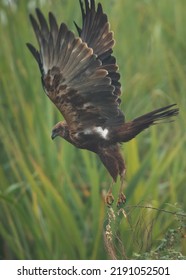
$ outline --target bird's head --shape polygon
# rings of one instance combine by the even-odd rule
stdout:
[[[68,127],[65,121],[60,121],[62,122],[59,122],[53,127],[51,136],[52,140],[58,136],[59,136],[66,139],[66,138],[68,134]]]

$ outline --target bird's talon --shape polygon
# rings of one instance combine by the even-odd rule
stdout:
[[[114,202],[114,198],[111,192],[109,192],[106,196],[105,201],[108,207],[110,207],[113,203]]]
[[[126,200],[126,196],[122,193],[120,193],[118,197],[117,203],[117,207],[119,207],[123,204],[125,204]]]

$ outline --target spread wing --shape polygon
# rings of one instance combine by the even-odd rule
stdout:
[[[107,15],[103,13],[102,5],[99,3],[96,10],[95,4],[95,0],[88,0],[84,0],[85,3],[84,6],[82,0],[79,0],[82,14],[82,29],[74,22],[77,29],[79,35],[82,39],[91,48],[101,61],[102,63],[108,71],[108,77],[110,77],[112,81],[112,85],[115,87],[114,94],[121,95],[121,85],[119,81],[121,75],[117,72],[118,68],[117,66],[115,69],[108,67],[111,65],[116,65],[116,60],[114,56],[112,56],[113,51],[112,49],[115,43],[113,36],[113,32],[110,29],[110,25],[108,21]],[[85,5],[85,10],[84,8]]]
[[[80,131],[92,126],[109,126],[123,121],[123,115],[119,108],[119,103],[118,96],[115,92],[115,88],[109,75],[109,73],[116,71],[118,67],[114,64],[107,64],[105,67],[100,59],[94,54],[93,49],[88,47],[87,43],[83,42],[81,38],[76,38],[74,34],[68,30],[67,26],[63,23],[59,27],[52,13],[49,13],[49,25],[40,10],[36,9],[37,20],[30,14],[30,19],[40,47],[39,52],[35,47],[30,44],[26,44],[38,63],[42,76],[42,81],[45,92],[61,112],[65,119],[71,131]],[[110,70],[108,71],[108,66]]]

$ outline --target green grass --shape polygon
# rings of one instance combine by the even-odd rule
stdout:
[[[185,76],[186,58],[185,54],[186,44],[186,19],[185,14],[186,0],[133,0],[124,0],[111,1],[101,0],[103,6],[109,17],[112,29],[115,34],[116,44],[114,51],[120,68],[123,91],[121,106],[128,120],[159,107],[173,103],[177,103],[180,109],[180,113],[175,122],[159,125],[144,132],[134,140],[122,146],[122,152],[125,157],[127,168],[127,203],[124,208],[127,213],[127,219],[121,212],[119,216],[114,208],[116,219],[109,220],[110,211],[105,206],[103,196],[108,189],[111,181],[106,171],[94,154],[76,149],[71,145],[60,139],[51,142],[50,135],[52,126],[63,118],[43,92],[38,67],[25,45],[26,42],[36,42],[27,14],[35,8],[28,5],[29,1],[18,1],[17,6],[0,3],[0,32],[1,36],[0,57],[0,259],[107,259],[114,255],[118,258],[165,258],[178,258],[179,254],[186,255],[186,243],[184,237],[184,217],[178,217],[172,214],[147,208],[131,208],[138,205],[150,206],[173,212],[186,212],[185,184],[186,180],[186,138],[185,127],[186,81]],[[36,4],[46,13],[52,10],[59,20],[65,22],[75,31],[73,19],[80,23],[81,19],[78,1],[68,1],[49,1],[41,7],[38,0]],[[103,234],[107,224],[111,225],[114,248],[112,254],[108,254],[109,242],[105,247]],[[176,234],[176,241],[170,244],[168,234],[172,229]],[[162,254],[158,251],[164,239],[168,240]],[[119,187],[119,181],[115,187],[116,195]]]

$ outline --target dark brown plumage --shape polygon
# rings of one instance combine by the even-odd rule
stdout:
[[[53,14],[49,12],[49,25],[40,10],[36,9],[37,20],[30,14],[30,18],[39,46],[39,51],[36,50],[34,46],[28,43],[27,46],[37,61],[41,72],[43,87],[47,95],[56,106],[64,117],[65,121],[57,123],[52,132],[52,138],[60,136],[78,148],[86,149],[98,154],[101,160],[115,182],[119,174],[123,182],[125,171],[125,166],[124,161],[119,149],[119,144],[130,140],[142,131],[150,126],[158,123],[162,120],[177,115],[178,111],[174,104],[156,110],[137,118],[130,122],[125,122],[125,117],[119,107],[121,91],[120,76],[115,58],[112,54],[112,49],[114,45],[113,33],[110,30],[107,16],[103,12],[101,4],[95,7],[95,0],[84,0],[84,5],[82,0],[79,0],[82,14],[82,29],[75,23],[79,36],[77,37],[70,31],[63,22],[59,27]]]

